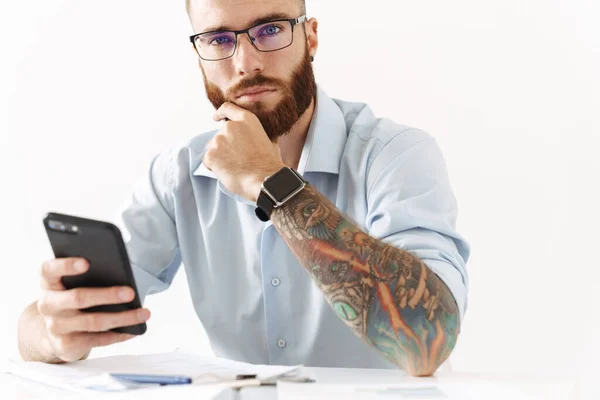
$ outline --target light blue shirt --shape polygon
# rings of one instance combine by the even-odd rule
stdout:
[[[195,310],[208,335],[216,356],[253,363],[315,366],[396,368],[351,331],[335,314],[316,285],[285,243],[271,222],[263,223],[254,214],[255,205],[228,192],[202,163],[205,146],[217,132],[199,134],[186,144],[162,153],[155,158],[146,177],[135,188],[131,201],[122,214],[123,233],[141,298],[167,289],[180,266],[184,264]],[[331,99],[319,88],[315,111],[302,152],[298,170],[316,189],[327,197],[365,232],[392,245],[417,255],[446,283],[456,300],[462,317],[466,309],[468,283],[465,265],[469,255],[469,246],[456,231],[457,204],[451,189],[443,156],[434,138],[423,131],[376,118],[367,105]]]

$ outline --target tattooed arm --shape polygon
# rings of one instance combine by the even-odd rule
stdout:
[[[327,300],[341,319],[357,334],[389,360],[416,376],[427,376],[433,374],[442,362],[447,359],[455,345],[459,328],[459,313],[455,300],[446,285],[416,256],[372,237],[362,231],[347,218],[324,196],[310,186],[272,214],[271,219],[283,238],[323,292]]]

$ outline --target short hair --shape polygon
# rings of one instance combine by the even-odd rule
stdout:
[[[300,3],[301,9],[301,14],[304,15],[306,14],[306,0],[295,0],[298,1]],[[191,13],[191,1],[193,0],[186,0],[186,10],[188,14],[191,18],[190,11]]]

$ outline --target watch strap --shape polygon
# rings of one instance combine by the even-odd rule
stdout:
[[[274,204],[270,198],[261,190],[257,199],[257,206],[255,210],[255,214],[261,221],[266,222],[270,220],[270,216],[274,208]]]

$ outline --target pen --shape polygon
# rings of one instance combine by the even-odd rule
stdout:
[[[175,385],[191,384],[193,380],[189,377],[184,376],[166,375],[155,375],[133,374],[111,374],[111,376],[117,379],[141,384]]]

